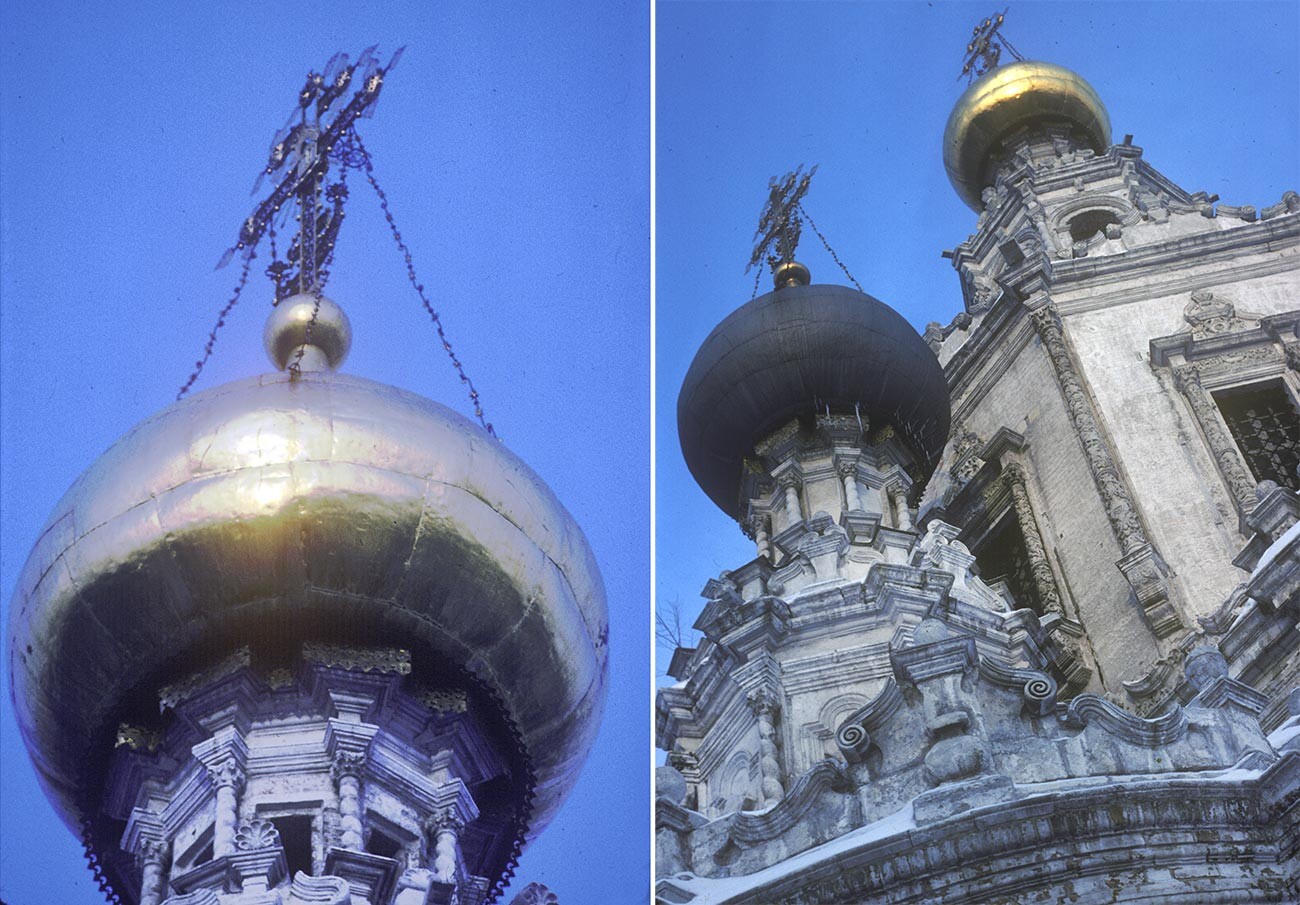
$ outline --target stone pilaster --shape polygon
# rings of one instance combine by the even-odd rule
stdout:
[[[1135,593],[1149,624],[1158,637],[1167,637],[1183,627],[1182,620],[1170,602],[1167,581],[1141,524],[1135,504],[1103,435],[1065,339],[1060,318],[1050,300],[1041,295],[1030,307],[1031,319],[1047,353],[1063,395],[1068,413],[1077,435],[1112,529],[1123,553],[1117,564]]]
[[[1200,371],[1194,365],[1184,364],[1173,369],[1174,383],[1187,400],[1218,467],[1233,496],[1239,512],[1244,518],[1253,509],[1256,502],[1255,485],[1237,448],[1220,419],[1217,405],[1202,384]]]

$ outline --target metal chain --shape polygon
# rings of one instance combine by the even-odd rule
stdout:
[[[751,300],[753,300],[757,295],[762,274],[763,271],[761,265],[756,269],[756,273],[753,291],[751,295]]]
[[[310,344],[313,330],[317,322],[321,306],[322,292],[320,286],[314,286],[311,291],[314,299],[313,311],[305,329],[302,343],[298,346],[293,360],[286,368],[290,375],[291,380],[301,378],[301,364],[306,349]]]
[[[387,196],[374,177],[372,159],[357,133],[353,130],[350,134],[356,145],[367,180],[379,198],[380,206],[400,252],[403,256],[409,281],[415,290],[435,327],[438,336],[462,383],[466,385],[476,416],[485,430],[493,437],[499,439],[491,423],[487,422],[477,389],[465,370],[445,333],[441,318],[426,296],[424,285],[419,282],[413,266],[412,256],[402,237],[390,210]]]
[[[239,280],[233,291],[233,295],[220,313],[208,337],[202,358],[196,362],[195,368],[184,385],[178,391],[176,399],[180,400],[197,380],[210,357],[217,337],[217,333],[225,324],[226,318],[236,305],[247,282],[252,262],[256,255],[257,242],[248,251],[241,269]]]
[[[796,206],[800,215],[813,230],[833,259],[849,280],[860,292],[865,292],[843,263],[801,204]]]

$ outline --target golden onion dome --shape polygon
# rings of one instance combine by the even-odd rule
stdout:
[[[302,357],[302,375],[276,373],[234,382],[181,400],[133,428],[80,477],[57,505],[28,558],[11,604],[9,629],[12,691],[20,728],[47,794],[70,826],[79,818],[78,792],[93,744],[124,706],[217,645],[258,637],[335,640],[409,648],[415,657],[463,669],[488,686],[519,738],[534,775],[530,836],[544,827],[572,785],[598,729],[606,689],[608,620],[603,584],[588,544],[572,517],[526,464],[478,427],[447,408],[406,391],[330,370],[347,348],[334,310],[323,305],[314,336],[324,344]],[[279,320],[295,329],[289,308]]]
[[[982,190],[991,184],[993,158],[1006,138],[1020,128],[1038,122],[1065,122],[1096,152],[1103,152],[1110,144],[1110,123],[1107,111],[1096,91],[1079,75],[1063,67],[1039,61],[1019,61],[992,70],[973,83],[957,101],[948,119],[943,138],[943,153],[945,169],[957,193],[968,206],[977,211],[983,211]]]

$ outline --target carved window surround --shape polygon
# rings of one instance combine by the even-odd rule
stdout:
[[[1231,433],[1212,394],[1220,391],[1280,379],[1295,400],[1300,399],[1300,310],[1251,320],[1238,317],[1233,304],[1208,292],[1197,291],[1184,314],[1192,329],[1150,341],[1150,364],[1157,373],[1166,375],[1184,398],[1238,512],[1240,533],[1251,534],[1245,519],[1256,508],[1256,480]]]
[[[1043,520],[1033,502],[1030,488],[1031,474],[1022,461],[1028,445],[1022,435],[1003,426],[987,444],[973,433],[959,431],[951,473],[956,491],[940,506],[933,507],[927,515],[927,522],[936,518],[965,525],[960,540],[976,552],[1009,517],[1013,519],[1023,541],[1035,592],[1042,609],[1040,617],[1058,649],[1050,653],[1064,685],[1074,693],[1086,686],[1092,674],[1076,641],[1083,636],[1083,627],[1066,613],[1066,589],[1053,567],[1042,527]]]
[[[1127,482],[1098,423],[1098,417],[1081,377],[1073,354],[1065,337],[1060,317],[1047,293],[1026,285],[1029,297],[1025,304],[1061,390],[1066,408],[1114,535],[1123,554],[1116,564],[1133,591],[1149,626],[1158,638],[1167,638],[1185,628],[1182,618],[1172,602],[1164,564],[1147,535]]]

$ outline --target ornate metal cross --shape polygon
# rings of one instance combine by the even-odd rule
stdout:
[[[1001,52],[1004,48],[1017,60],[1024,59],[999,31],[1007,10],[985,19],[974,28],[972,38],[966,47],[962,74],[973,80],[999,66]]]
[[[769,197],[760,215],[759,225],[755,235],[755,245],[746,272],[766,260],[774,272],[780,264],[792,262],[800,237],[801,223],[798,211],[802,197],[807,193],[811,179],[818,167],[814,165],[805,175],[801,166],[779,178],[774,176],[769,182]],[[776,254],[771,253],[774,246]]]
[[[331,158],[345,166],[357,166],[352,130],[356,119],[371,116],[385,78],[398,61],[404,48],[399,48],[385,66],[380,66],[373,46],[366,49],[352,65],[344,53],[335,54],[321,72],[310,72],[285,125],[273,136],[267,163],[252,190],[256,195],[266,177],[283,172],[279,182],[243,223],[237,244],[226,251],[217,267],[224,267],[240,252],[247,259],[262,236],[270,232],[273,241],[275,227],[286,220],[289,209],[285,202],[295,201],[299,224],[296,236],[283,261],[275,261],[267,270],[277,284],[276,301],[295,293],[318,291],[322,284],[321,267],[332,249],[343,217],[343,203],[348,194],[342,179],[323,193],[331,205],[322,211],[320,201]],[[358,88],[341,108],[333,105],[355,84]]]

